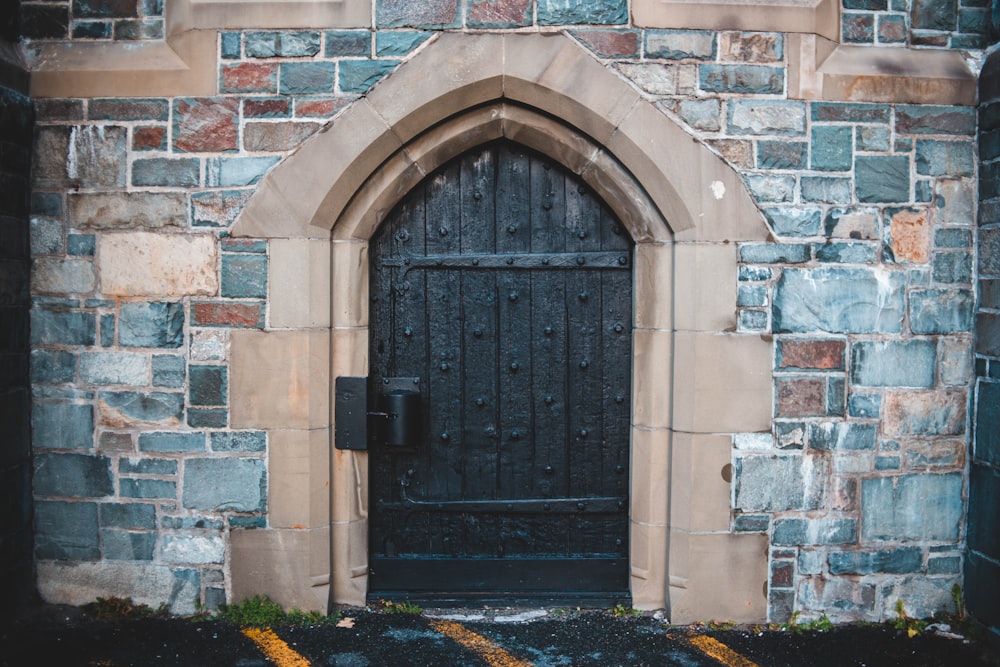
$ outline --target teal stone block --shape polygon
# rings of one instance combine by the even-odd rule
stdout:
[[[209,158],[206,163],[206,185],[210,187],[227,187],[255,185],[266,172],[279,161],[279,157],[222,158]]]
[[[974,136],[976,125],[976,111],[974,107],[923,105],[898,105],[896,109],[896,132],[906,134],[945,134],[960,135],[970,137]]]
[[[193,406],[215,406],[226,405],[228,398],[228,369],[224,366],[209,366],[191,365],[188,370],[189,384],[189,404]]]
[[[316,62],[284,62],[280,64],[280,93],[287,95],[320,94],[328,94],[333,92],[336,67],[335,63],[318,61]]]
[[[847,177],[802,176],[800,180],[801,201],[832,204],[849,204],[852,200],[852,186],[851,179]]]
[[[937,348],[936,342],[932,340],[916,339],[915,340],[861,341],[854,343],[851,347],[851,381],[854,386],[891,387],[933,387],[935,383]]]
[[[765,514],[760,515],[752,514],[739,514],[734,518],[733,525],[734,532],[767,532],[770,524],[770,516]]]
[[[32,435],[32,446],[36,449],[90,449],[94,447],[94,424],[93,407],[89,404],[37,401],[33,404],[31,413]]]
[[[857,540],[857,521],[853,519],[778,519],[774,521],[771,542],[772,546],[836,545],[841,544],[854,544]]]
[[[959,473],[943,474],[923,474],[868,478],[862,480],[861,502],[861,537],[866,542],[885,540],[891,541],[910,540],[958,540],[963,517],[963,475]]]
[[[32,309],[31,314],[31,343],[39,345],[55,345],[90,346],[94,345],[96,341],[96,316],[92,313],[38,309]]]
[[[113,346],[115,339],[116,317],[112,314],[102,314],[99,319],[100,327],[100,345],[105,348]]]
[[[346,60],[340,62],[339,81],[340,88],[343,92],[364,93],[395,68],[401,62],[397,60]]]
[[[881,408],[881,396],[877,394],[851,394],[848,400],[848,416],[856,418],[875,418],[879,417]]]
[[[813,126],[811,133],[811,148],[810,169],[824,171],[849,171],[853,161],[853,128],[849,126]]]
[[[910,159],[906,156],[856,156],[855,161],[855,191],[859,201],[869,203],[886,202],[908,202],[910,198]]]
[[[742,307],[762,307],[767,305],[768,297],[768,291],[765,286],[749,285],[741,285],[738,287],[737,306]]]
[[[98,455],[67,453],[41,453],[34,456],[33,490],[37,496],[49,496],[95,498],[111,496],[115,491],[112,477],[111,460],[103,455]]]
[[[326,31],[325,56],[329,58],[346,56],[365,57],[371,57],[371,33],[367,30],[339,30],[341,31]]]
[[[699,64],[699,86],[701,90],[713,93],[736,94],[779,94],[784,91],[785,75],[784,68],[761,65],[735,64],[711,64]]]
[[[808,435],[810,447],[817,450],[826,451],[873,451],[877,445],[877,428],[875,424],[854,422],[813,422],[808,424]]]
[[[262,452],[266,450],[266,433],[262,431],[233,431],[229,432],[210,433],[210,442],[211,450],[217,452]]]
[[[878,271],[874,269],[829,267],[806,269],[789,267],[783,271],[774,291],[773,328],[775,332],[786,333],[824,331],[832,333],[901,333],[904,310],[905,277],[897,272]]]
[[[76,234],[70,233],[67,237],[67,254],[73,256],[93,256],[96,251],[96,236],[92,234]]]
[[[112,529],[101,529],[102,556],[106,561],[152,561],[156,544],[156,532],[141,532]]]
[[[818,261],[826,263],[853,264],[872,264],[877,263],[880,255],[880,246],[875,243],[869,243],[858,241],[833,241],[822,244],[815,244],[814,253]]]
[[[796,141],[782,141],[760,140],[757,145],[757,163],[759,168],[766,169],[796,170],[805,168],[806,164],[808,143]]]
[[[188,459],[185,464],[183,486],[183,504],[184,508],[216,511],[258,512],[266,509],[266,475],[264,463],[261,459],[242,458],[221,458],[219,459]]]
[[[766,331],[768,324],[768,316],[766,312],[762,310],[741,309],[739,312],[739,329],[742,331]]]
[[[710,60],[715,58],[716,52],[716,34],[708,31],[674,30],[646,30],[645,50],[646,58],[679,60],[686,59]]]
[[[118,324],[120,345],[131,347],[178,348],[183,344],[185,313],[183,302],[127,302],[122,304]]]
[[[739,246],[739,258],[741,262],[756,264],[774,264],[801,263],[808,262],[812,257],[810,244],[795,244],[749,243]]]
[[[179,388],[183,386],[186,378],[186,362],[184,357],[179,355],[152,355],[151,364],[153,380],[153,385],[158,387],[173,388]]]
[[[227,408],[197,408],[193,407],[188,409],[187,414],[187,422],[190,427],[195,428],[225,428],[228,424],[229,412]]]
[[[143,458],[135,460],[128,458],[121,458],[119,461],[119,467],[118,472],[121,474],[141,474],[164,475],[173,475],[177,473],[178,465],[177,461],[173,459]]]
[[[376,33],[376,57],[401,57],[408,54],[430,38],[433,33],[425,31],[385,31]]]
[[[248,58],[299,57],[310,57],[319,53],[320,48],[321,34],[317,31],[284,31],[280,32],[264,31],[255,31],[245,33],[245,51]]]
[[[917,139],[916,144],[916,165],[917,173],[922,175],[959,177],[973,176],[975,168],[975,157],[974,144],[970,142]]]
[[[119,413],[125,417],[139,421],[148,422],[179,422],[183,409],[183,394],[168,392],[112,391],[100,392],[100,399],[110,411]]]
[[[952,283],[971,284],[973,279],[973,254],[965,251],[956,251],[954,252],[935,252],[932,261],[932,276],[934,281],[940,283]]]
[[[763,210],[764,215],[777,236],[809,237],[821,235],[822,210],[815,208],[788,208],[770,207]]]
[[[241,33],[235,32],[223,32],[221,35],[221,59],[232,60],[240,59],[242,54]]]
[[[855,131],[855,139],[858,151],[881,152],[888,152],[891,146],[889,131],[887,127],[879,126],[858,126]]]
[[[910,303],[910,327],[914,334],[936,334],[964,333],[972,331],[975,300],[972,290],[932,289],[925,290],[912,290],[909,297]]]
[[[886,124],[890,121],[891,105],[845,102],[814,102],[810,104],[812,121],[825,122],[880,123]]]
[[[99,526],[97,504],[92,502],[73,502],[36,500],[34,505],[35,521],[35,556],[40,559],[86,561],[95,561],[100,559]]]
[[[246,254],[224,254],[222,259],[221,282],[221,293],[223,297],[232,298],[267,298],[267,259],[266,255]]]
[[[902,547],[902,548],[873,551],[857,551],[833,552],[828,555],[830,574],[837,575],[884,573],[895,574],[919,572],[923,569],[923,551],[918,547]]]
[[[206,451],[206,435],[202,432],[165,432],[144,432],[139,434],[138,445],[140,451],[153,452],[187,452]]]
[[[600,25],[623,24],[628,23],[628,5],[626,0],[537,0],[537,21],[539,25]]]
[[[200,184],[200,160],[196,158],[183,158],[179,159],[161,158],[134,159],[132,167],[132,185],[139,187],[176,187],[191,188]]]
[[[119,480],[120,494],[124,498],[147,499],[176,499],[177,495],[176,483],[168,480],[123,478]]]
[[[49,383],[54,384],[71,382],[75,379],[77,358],[72,352],[61,350],[36,349],[31,351],[30,360],[30,379],[32,383]]]
[[[156,509],[154,505],[145,503],[102,503],[99,508],[99,516],[101,528],[114,528],[144,530],[151,530],[156,528]]]

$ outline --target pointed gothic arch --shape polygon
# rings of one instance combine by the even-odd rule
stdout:
[[[250,575],[268,559],[282,558],[289,578],[281,586],[307,592],[284,603],[313,608],[329,587],[332,602],[363,603],[367,577],[367,473],[363,454],[319,446],[332,432],[330,389],[334,376],[367,374],[368,305],[367,242],[381,221],[410,189],[448,160],[470,148],[503,137],[557,159],[594,189],[616,214],[636,242],[632,422],[631,562],[633,602],[639,608],[669,608],[672,620],[709,616],[760,621],[766,614],[766,536],[729,533],[728,488],[717,488],[720,470],[728,462],[732,433],[771,429],[771,345],[758,336],[735,335],[736,242],[766,239],[769,231],[737,172],[568,36],[562,33],[442,34],[437,36],[367,95],[355,102],[268,174],[234,224],[232,235],[270,240],[269,330],[232,332],[233,427],[266,428],[274,439],[307,442],[310,470],[322,470],[329,460],[329,513],[316,503],[283,512],[280,498],[269,529],[233,535],[233,590],[249,594],[266,591]],[[690,495],[708,487],[715,500],[711,517],[691,510]],[[271,487],[293,483],[271,470]],[[305,365],[290,358],[295,348],[312,362]],[[286,361],[260,362],[270,354]],[[296,388],[282,394],[274,386]]]

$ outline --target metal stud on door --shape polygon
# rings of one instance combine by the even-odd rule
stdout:
[[[372,377],[418,377],[423,416],[418,447],[399,447],[373,442],[370,453],[370,597],[404,597],[438,603],[505,602],[614,603],[628,601],[628,476],[631,357],[632,244],[607,208],[570,174],[550,160],[499,142],[465,154],[426,179],[396,207],[372,240],[370,354]]]

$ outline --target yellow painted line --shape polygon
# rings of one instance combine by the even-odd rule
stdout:
[[[519,660],[486,638],[469,630],[455,622],[444,620],[432,620],[430,624],[432,628],[470,650],[476,653],[491,667],[533,667],[532,663]]]
[[[758,667],[757,664],[741,655],[722,643],[709,636],[703,635],[696,635],[687,637],[687,642],[699,650],[706,655],[714,659],[727,667]]]
[[[241,632],[253,641],[261,651],[278,667],[310,667],[310,662],[295,651],[270,628],[245,628]]]

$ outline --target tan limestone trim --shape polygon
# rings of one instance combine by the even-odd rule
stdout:
[[[880,48],[840,45],[815,35],[790,35],[787,44],[789,68],[788,95],[792,99],[950,105],[975,105],[977,97],[977,78],[957,51],[898,48]]]
[[[371,5],[365,0],[170,0],[164,7],[167,37],[165,41],[107,42],[62,41],[30,43],[23,49],[31,72],[30,90],[32,97],[77,98],[211,95],[217,93],[217,31],[223,29],[269,29],[370,27],[371,23]]]
[[[671,237],[653,226],[640,231],[639,220],[666,220],[672,233],[684,240],[764,240],[767,227],[739,174],[565,34],[483,34],[443,33],[379,84],[367,97],[356,102],[267,174],[233,226],[233,235],[269,238],[325,238],[335,223],[339,227],[348,202],[386,164],[396,159],[392,184],[379,186],[379,210],[388,211],[431,165],[413,156],[421,153],[440,165],[440,151],[422,148],[423,143],[454,148],[453,142],[423,136],[431,127],[454,133],[463,123],[481,133],[497,132],[561,160],[565,156],[587,182],[599,190],[627,226],[633,220],[635,239]],[[336,238],[366,238],[379,219],[369,219],[359,231],[349,226],[333,232]],[[627,200],[637,199],[653,205],[627,216]],[[474,111],[491,104],[504,121]],[[341,158],[331,163],[330,154]]]
[[[821,35],[830,39],[838,39],[840,31],[840,0],[632,0],[632,21],[637,27],[683,29],[763,31],[812,34]]]

